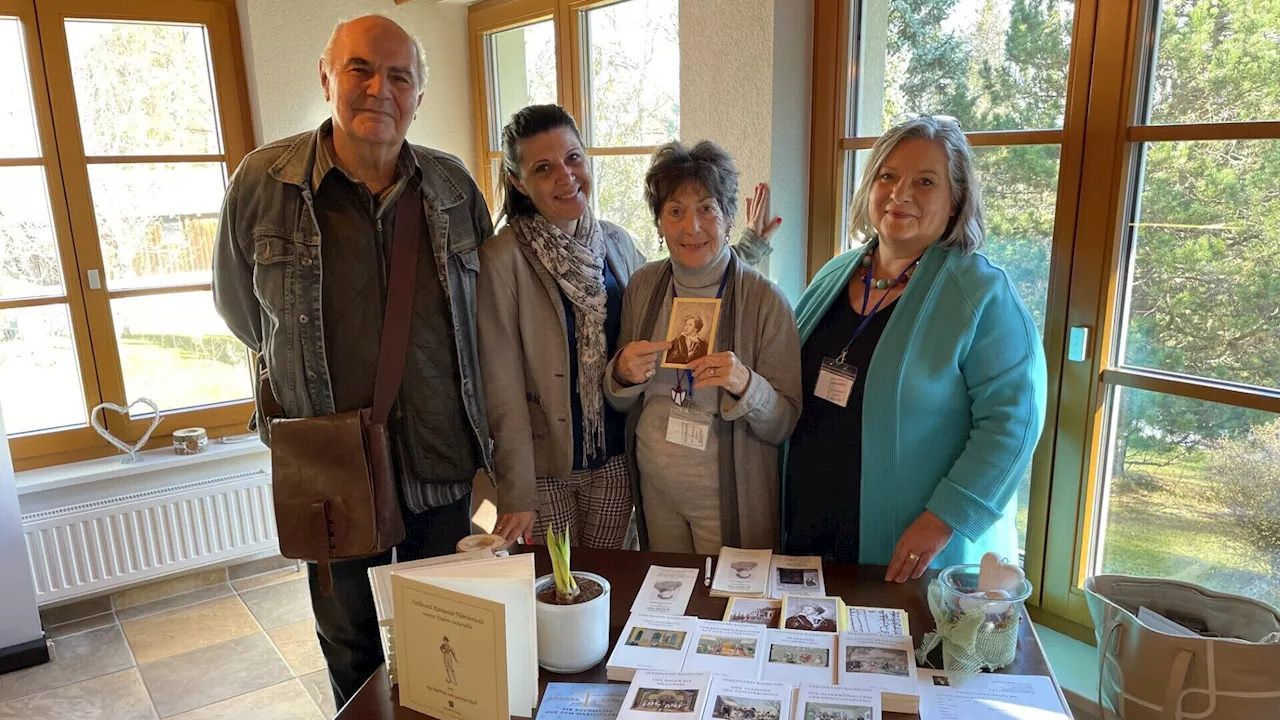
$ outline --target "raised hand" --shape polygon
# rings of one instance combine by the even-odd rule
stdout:
[[[771,195],[770,186],[766,183],[760,183],[755,186],[753,196],[746,197],[746,212],[748,226],[763,239],[768,240],[782,223],[782,217],[774,217],[771,213]]]

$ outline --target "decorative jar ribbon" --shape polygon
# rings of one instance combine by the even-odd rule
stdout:
[[[943,657],[943,667],[961,682],[985,669],[996,670],[1009,665],[1015,657],[1020,614],[1014,614],[1015,621],[1004,628],[983,630],[987,618],[982,606],[973,607],[963,612],[956,612],[947,602],[940,584],[935,580],[930,584],[928,592],[929,606],[935,620],[936,630],[925,634],[916,654],[918,664],[926,664],[928,654],[941,642]]]

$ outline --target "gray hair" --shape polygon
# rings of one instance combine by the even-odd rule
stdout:
[[[415,56],[414,68],[415,76],[415,90],[420,91],[425,87],[428,74],[428,67],[426,63],[424,46],[419,39],[393,20],[381,14],[364,15],[363,17],[376,17],[381,18],[401,29],[411,41],[414,48]],[[336,24],[327,42],[321,57],[326,67],[332,65],[332,55],[336,40],[341,30],[352,21],[359,18],[349,18],[340,21]]]
[[[953,215],[938,245],[966,254],[977,251],[985,241],[985,224],[981,194],[971,147],[958,123],[953,119],[934,116],[919,116],[896,125],[883,134],[873,146],[850,206],[849,233],[855,238],[868,239],[876,233],[869,212],[871,187],[887,157],[901,141],[913,139],[929,140],[937,144],[947,156]]]
[[[727,222],[732,223],[737,211],[738,171],[731,156],[719,145],[711,141],[703,140],[690,147],[678,141],[669,142],[659,147],[654,153],[644,180],[645,200],[653,213],[655,225],[660,226],[662,208],[670,197],[687,184],[696,182],[715,199]]]

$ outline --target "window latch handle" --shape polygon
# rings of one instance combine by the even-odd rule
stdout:
[[[1088,356],[1088,349],[1089,327],[1085,326],[1074,326],[1070,328],[1069,337],[1067,359],[1073,362],[1084,362]]]
[[[92,290],[101,290],[101,284],[99,270],[92,269],[87,271],[87,275],[89,287]]]

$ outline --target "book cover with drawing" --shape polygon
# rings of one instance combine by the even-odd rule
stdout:
[[[781,599],[731,597],[729,601],[722,619],[727,622],[750,623],[777,629],[781,629],[781,619],[782,603]]]
[[[726,677],[712,677],[701,720],[791,720],[791,710],[794,688],[789,684],[744,680]]]
[[[631,608],[632,613],[684,615],[700,573],[698,568],[650,566],[645,578]]]
[[[649,670],[673,672],[680,671],[684,663],[687,649],[698,619],[694,617],[635,613],[630,616],[606,664],[606,679],[617,681],[631,681],[637,670]]]
[[[392,575],[391,582],[397,618],[395,629],[400,677],[400,705],[442,720],[507,720],[511,714],[508,692],[505,608],[503,604]]]
[[[390,681],[394,685],[398,683],[398,669],[396,661],[394,635],[394,607],[391,586],[391,573],[399,571],[406,571],[418,568],[493,558],[495,556],[489,548],[473,551],[424,559],[415,561],[371,567],[368,572],[385,660]]]
[[[917,713],[919,704],[919,691],[913,644],[910,636],[898,636],[863,634],[847,632],[839,634],[839,649],[838,684],[845,687],[881,691],[883,710],[904,713]]]
[[[843,629],[851,632],[864,634],[899,635],[910,635],[909,621],[906,611],[896,608],[884,608],[853,606],[846,606],[847,618],[847,627]]]
[[[782,629],[830,633],[837,633],[844,629],[843,625],[847,622],[845,607],[841,598],[832,596],[817,597],[813,596],[797,596],[787,595],[782,598],[783,603],[782,614]]]
[[[879,692],[829,685],[804,685],[800,688],[794,720],[882,720],[882,704]]]
[[[779,599],[788,594],[793,595],[826,596],[821,556],[795,556],[773,555],[771,559],[769,597]]]
[[[836,634],[772,629],[766,631],[766,653],[760,679],[764,681],[789,683],[798,685],[805,683],[830,685],[836,682],[835,658],[836,652]]]
[[[770,550],[756,550],[722,547],[719,554],[710,593],[710,597],[765,597],[769,589],[769,570],[772,553]]]
[[[708,620],[698,620],[684,661],[683,672],[706,672],[738,678],[758,678],[764,657],[764,635],[767,629],[759,625]]]
[[[629,687],[621,684],[567,683],[552,682],[547,684],[538,708],[537,720],[612,720],[617,717]]]
[[[416,649],[407,642],[434,647],[440,647],[441,640],[402,632],[402,612],[406,607],[402,594],[394,590],[397,582],[452,592],[464,596],[499,604],[503,615],[506,683],[504,687],[507,706],[502,709],[512,715],[531,717],[538,698],[536,611],[534,589],[535,574],[533,553],[524,553],[513,556],[482,558],[428,566],[419,565],[390,572],[393,590],[394,635],[399,679],[401,683],[414,682],[414,676],[402,662],[405,654]],[[437,714],[436,718],[451,718]]]
[[[677,673],[643,670],[636,673],[618,715],[618,720],[697,720],[702,713],[712,676],[706,673]]]

